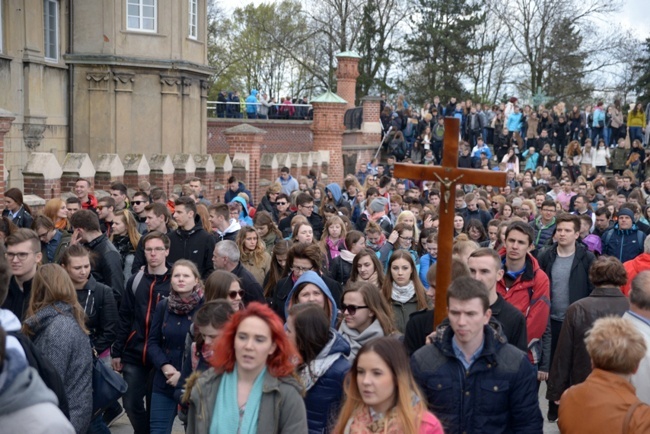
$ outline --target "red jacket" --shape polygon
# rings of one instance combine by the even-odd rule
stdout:
[[[88,194],[88,201],[84,202],[81,203],[82,209],[87,210],[95,211],[98,205],[98,201],[96,197],[92,194]]]
[[[507,290],[504,278],[497,282],[497,292],[502,295],[504,299],[520,310],[526,318],[527,335],[529,354],[529,358],[535,365],[541,360],[541,339],[546,329],[550,313],[550,286],[548,277],[540,267],[536,259],[532,255],[527,254],[525,271],[515,280],[511,287]],[[505,257],[505,249],[501,250],[502,261]]]
[[[650,270],[650,254],[646,253],[642,253],[635,258],[625,262],[624,267],[627,273],[627,283],[620,288],[624,295],[628,296],[631,288],[631,283],[636,275],[643,271]]]

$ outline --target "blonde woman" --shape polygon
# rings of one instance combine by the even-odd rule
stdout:
[[[260,285],[264,283],[264,278],[270,269],[271,261],[271,257],[267,251],[264,243],[255,228],[251,226],[243,226],[239,232],[237,239],[237,244],[241,253],[240,258],[241,264],[253,275]]]
[[[121,255],[122,259],[124,278],[125,283],[132,274],[132,267],[135,256],[135,250],[139,243],[141,236],[137,229],[137,223],[131,212],[127,210],[121,210],[114,213],[114,219],[112,223],[112,230],[111,241]]]

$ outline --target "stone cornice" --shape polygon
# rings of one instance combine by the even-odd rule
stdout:
[[[175,70],[185,73],[192,73],[205,76],[210,76],[214,74],[215,70],[208,66],[198,64],[191,62],[141,58],[135,57],[106,55],[86,54],[66,54],[64,57],[66,64],[83,65],[107,65],[118,66],[122,68],[134,67],[156,69],[168,71]]]

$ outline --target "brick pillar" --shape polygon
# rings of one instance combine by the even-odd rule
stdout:
[[[4,110],[0,109],[0,211],[4,210],[4,192],[6,189],[5,183],[4,168],[4,137],[6,133],[10,130],[12,123],[15,119],[12,113],[8,112]]]
[[[310,171],[312,168],[312,160],[311,153],[309,152],[302,152],[300,153],[302,165],[302,172],[303,176],[308,176]]]
[[[125,169],[118,154],[99,154],[95,161],[95,188],[99,190],[103,190],[107,191],[112,183],[119,182],[124,182]],[[137,191],[137,185],[131,187]]]
[[[358,68],[358,64],[360,60],[360,56],[356,53],[347,51],[349,52],[338,53],[337,57],[338,63],[336,75],[337,75],[337,93],[342,99],[346,101],[346,109],[350,109],[355,107],[356,95],[356,82],[359,75]]]
[[[303,168],[301,154],[297,152],[288,153],[290,164],[291,173],[298,181],[300,177],[305,175],[303,172]]]
[[[149,165],[151,169],[149,180],[152,187],[158,187],[163,189],[169,198],[173,192],[174,176],[174,166],[171,157],[167,154],[153,154],[150,159]]]
[[[381,140],[381,135],[382,127],[380,119],[381,101],[381,97],[377,96],[367,96],[362,99],[363,115],[361,130],[363,134],[363,143],[365,144],[378,146]]]
[[[174,168],[173,183],[182,185],[184,181],[195,176],[196,169],[196,165],[193,157],[191,154],[183,153],[174,155],[172,161]]]
[[[231,176],[233,168],[232,162],[230,156],[227,154],[212,154],[212,158],[215,166],[215,175],[214,192],[215,202],[221,202],[225,193],[227,183],[227,179]]]
[[[261,197],[259,188],[261,153],[261,146],[266,131],[255,127],[249,124],[240,124],[238,126],[224,130],[223,133],[228,144],[229,154],[233,160],[233,167],[235,154],[240,153],[249,155],[249,169],[247,172],[247,180],[246,184],[252,195],[251,202],[254,203]]]
[[[266,180],[270,183],[274,183],[279,176],[279,171],[278,160],[276,154],[266,153],[262,155],[260,166],[260,180]],[[265,194],[265,190],[260,193]]]
[[[139,190],[138,186],[140,182],[145,181],[149,182],[150,172],[151,170],[148,162],[144,154],[126,154],[123,161],[124,171],[124,182],[128,187]]]
[[[346,109],[346,102],[336,95],[328,91],[326,93],[312,100],[314,119],[312,124],[313,140],[313,151],[329,151],[329,162],[327,172],[328,177],[328,182],[334,182],[342,185],[344,169],[342,155],[342,144],[344,128],[343,120]]]
[[[38,196],[46,200],[61,196],[61,178],[63,171],[56,158],[53,154],[41,152],[32,152],[30,155],[26,165],[23,170],[24,188],[23,193]]]
[[[215,182],[215,166],[212,156],[205,154],[194,154],[193,156],[196,168],[195,176],[201,179],[203,190],[203,194],[204,198],[213,203],[216,199],[214,186]]]
[[[91,187],[91,190],[96,190],[95,179],[96,170],[88,154],[84,153],[68,153],[66,156],[62,166],[61,187],[61,192],[73,192],[77,179],[82,178],[88,181]]]

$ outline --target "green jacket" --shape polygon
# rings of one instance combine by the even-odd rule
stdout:
[[[276,378],[266,371],[263,386],[263,393],[259,413],[257,434],[308,433],[307,417],[303,398],[301,394],[302,389],[297,380],[291,377]],[[212,418],[218,391],[222,375],[215,372],[213,367],[201,374],[192,389],[189,401],[188,422],[186,434],[208,434]]]
[[[625,170],[627,167],[627,160],[630,154],[630,150],[619,147],[617,147],[612,150],[611,155],[612,170]]]

